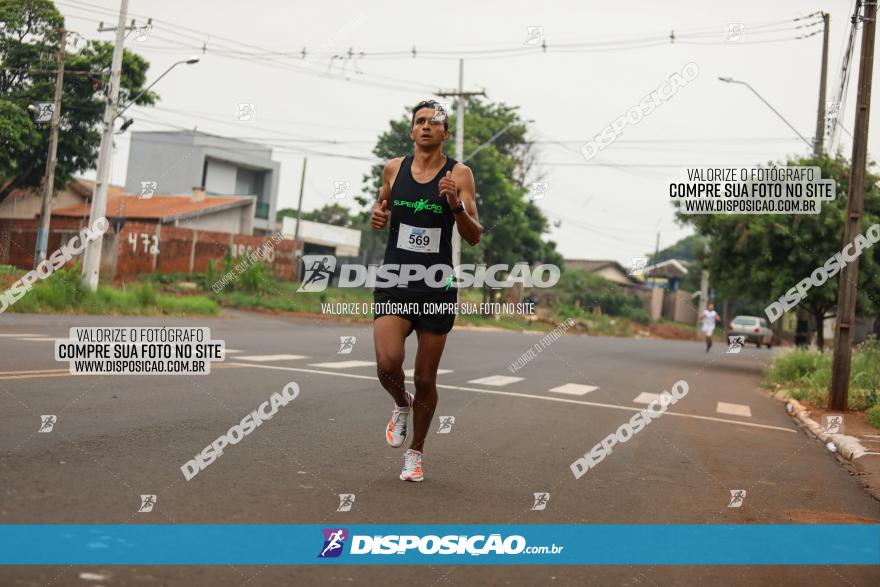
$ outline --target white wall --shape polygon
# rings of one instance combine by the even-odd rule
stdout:
[[[236,195],[236,181],[237,167],[233,164],[208,158],[207,162],[207,170],[205,180],[205,191],[210,192],[228,195]]]
[[[252,206],[243,206],[199,217],[195,217],[177,221],[175,225],[182,228],[213,231],[235,234],[252,234]]]

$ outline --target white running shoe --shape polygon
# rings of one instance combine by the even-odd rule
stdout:
[[[409,403],[409,409],[401,410],[396,404],[392,412],[391,418],[386,428],[385,435],[387,443],[392,447],[396,448],[402,446],[407,436],[407,427],[409,412],[411,411],[414,398],[413,394],[406,392],[407,399]]]
[[[422,462],[422,453],[411,449],[408,449],[405,454],[405,463],[400,475],[400,479],[406,481],[420,482],[424,480]]]

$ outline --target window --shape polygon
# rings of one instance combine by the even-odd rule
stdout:
[[[754,318],[742,317],[738,317],[734,319],[733,324],[743,326],[752,326],[756,325],[756,319]]]

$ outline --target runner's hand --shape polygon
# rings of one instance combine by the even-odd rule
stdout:
[[[458,195],[458,189],[454,179],[453,180],[451,171],[447,171],[444,177],[440,179],[439,186],[440,194],[446,196],[447,202],[451,208],[457,208],[460,202]]]
[[[374,205],[371,216],[371,223],[373,228],[379,230],[384,229],[387,224],[390,217],[390,213],[387,209],[388,200],[382,200],[379,204]]]

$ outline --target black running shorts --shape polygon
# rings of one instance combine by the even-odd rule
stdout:
[[[451,306],[457,302],[457,290],[453,289],[437,293],[420,293],[398,292],[386,289],[375,289],[374,294],[375,307],[374,320],[383,316],[390,315],[398,316],[412,323],[415,330],[425,330],[438,334],[447,334],[452,330],[456,315]]]

